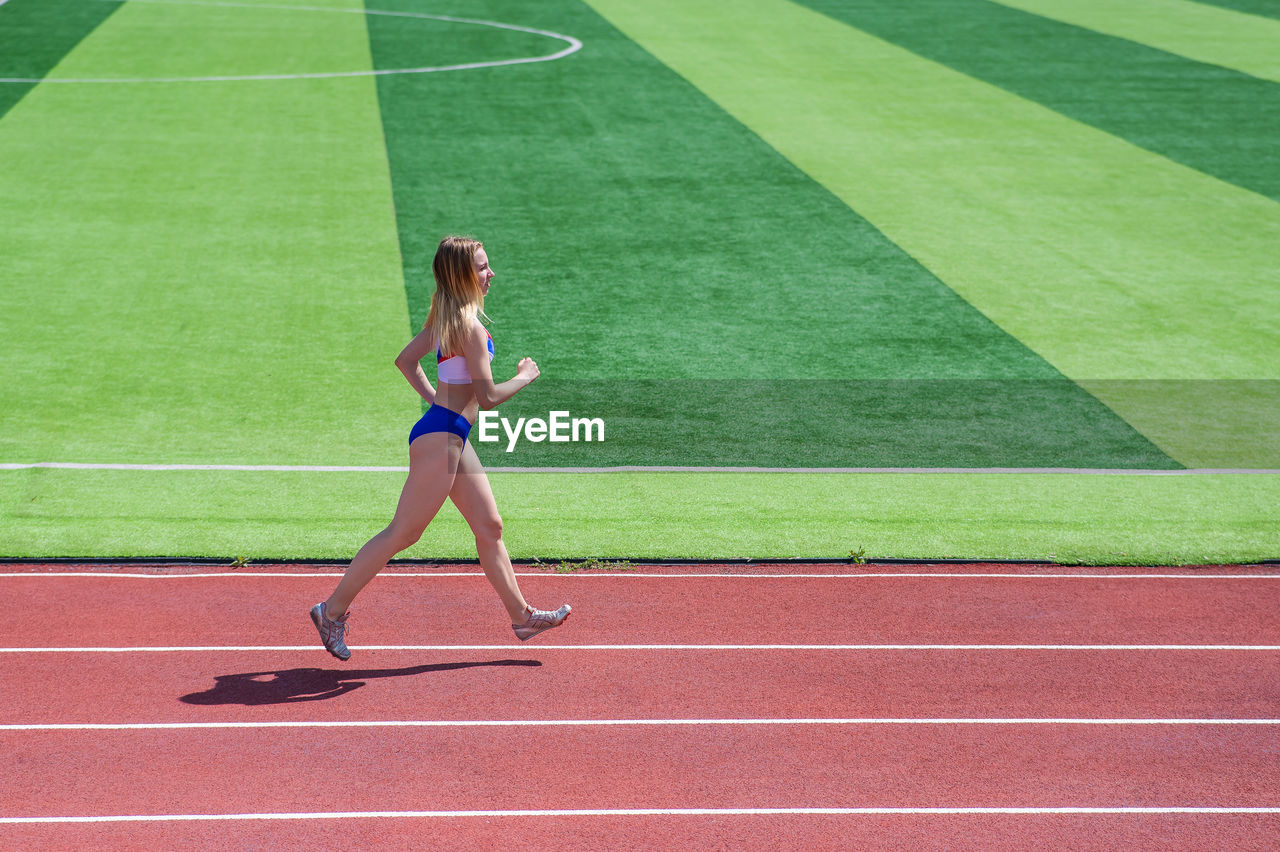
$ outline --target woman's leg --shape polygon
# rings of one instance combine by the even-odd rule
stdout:
[[[458,468],[463,444],[458,437],[446,432],[433,432],[419,436],[410,446],[410,470],[391,524],[368,541],[357,554],[333,593],[326,602],[326,613],[330,619],[340,618],[363,587],[368,584],[393,556],[416,543],[449,494]]]
[[[480,561],[486,577],[497,592],[513,623],[518,625],[526,622],[528,607],[518,586],[509,556],[502,538],[502,523],[487,476],[473,447],[468,443],[464,448],[449,496],[465,519],[473,532]]]

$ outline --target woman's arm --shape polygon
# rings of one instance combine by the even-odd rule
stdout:
[[[469,331],[463,345],[463,351],[472,380],[473,389],[480,409],[491,409],[506,401],[539,376],[539,369],[531,358],[520,359],[515,377],[500,384],[495,384],[492,376],[488,354],[487,336],[482,325],[477,321]]]
[[[434,340],[429,329],[424,329],[410,341],[395,360],[396,365],[405,376],[412,387],[430,404],[434,404],[435,390],[428,380],[420,364],[421,360],[434,350]]]

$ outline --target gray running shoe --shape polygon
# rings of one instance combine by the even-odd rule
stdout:
[[[310,616],[318,631],[323,644],[327,651],[340,660],[345,661],[350,658],[350,652],[345,643],[344,638],[350,611],[346,612],[340,619],[332,619],[328,617],[326,604],[322,602],[315,605],[310,611]]]
[[[564,622],[571,612],[571,607],[567,603],[554,611],[541,611],[530,608],[528,620],[522,625],[512,625],[515,634],[521,641],[525,641],[541,632],[558,626]]]

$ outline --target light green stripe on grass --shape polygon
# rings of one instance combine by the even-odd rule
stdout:
[[[0,458],[9,461],[298,462],[380,463],[403,456],[405,435],[417,412],[416,400],[391,363],[409,329],[374,79],[353,79],[117,84],[40,84],[0,122],[0,206],[5,212],[0,237]],[[65,79],[349,71],[371,68],[363,14],[131,3],[115,14],[65,58],[51,76]]]
[[[1280,453],[1275,432],[1250,425],[1266,421],[1280,402],[1276,382],[1258,384],[1226,447],[1219,442],[1221,431],[1196,428],[1214,416],[1235,416],[1215,403],[1203,410],[1206,387],[1190,381],[1155,399],[1140,386],[1097,383],[1101,380],[1280,379],[1280,269],[1274,254],[1280,242],[1280,204],[1171,161],[785,0],[752,0],[726,5],[704,0],[654,0],[641,8],[619,0],[590,0],[612,23],[690,81],[857,211],[976,307],[1072,379],[1084,384],[1170,455],[1192,466],[1270,466]]]
[[[1128,0],[1118,3],[1113,0],[995,0],[1003,5],[1099,32],[1137,42],[1199,61],[1241,71],[1263,79],[1280,81],[1280,21],[1185,0]]]
[[[745,474],[636,473],[602,474],[492,474],[491,479],[512,557],[842,558],[861,548],[870,557],[970,557],[1035,559],[1112,564],[1245,562],[1280,556],[1274,532],[1280,525],[1280,476],[1096,476],[1029,474]],[[0,556],[142,556],[174,555],[292,559],[301,555],[345,561],[388,520],[404,478],[398,473],[264,473],[25,470],[0,473],[0,510],[14,522],[0,526]],[[448,503],[418,544],[402,555],[413,558],[474,558],[474,540],[457,511]]]

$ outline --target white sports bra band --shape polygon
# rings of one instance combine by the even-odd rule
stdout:
[[[453,355],[445,357],[437,345],[437,358],[438,382],[446,384],[466,384],[471,383],[473,379],[470,373],[464,355]],[[486,330],[488,358],[491,363],[495,353],[493,338]]]

